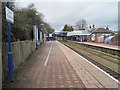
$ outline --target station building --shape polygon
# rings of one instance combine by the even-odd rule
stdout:
[[[73,30],[75,31],[68,32],[67,35],[69,38],[69,40],[73,40],[83,42],[87,42],[88,41],[90,37],[90,33],[89,30]]]
[[[101,38],[101,39],[104,38],[105,40],[106,36],[109,36],[113,34],[113,32],[108,29],[102,28],[96,28],[95,30],[91,32],[90,38],[93,40],[95,41],[93,42],[98,42],[98,38],[102,37]]]
[[[102,28],[95,28],[92,30],[85,29],[81,30],[83,29],[80,30],[74,29],[75,30],[70,32],[68,31],[64,31],[54,32],[52,36],[57,40],[69,40],[83,42],[90,42],[103,43],[115,45],[119,45],[117,44],[119,43],[118,38],[120,35],[119,36],[117,32],[117,35],[112,31],[108,29]]]

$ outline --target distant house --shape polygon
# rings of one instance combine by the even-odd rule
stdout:
[[[116,33],[115,31],[113,35],[115,36],[110,40],[110,42],[111,45],[116,45],[120,46],[120,31],[116,31]]]
[[[113,35],[118,36],[119,35],[120,37],[120,31],[114,31]]]
[[[99,36],[107,34],[110,35],[114,33],[108,29],[102,28],[96,28],[95,30],[91,32],[91,36],[90,36],[92,40],[93,36],[95,40],[96,43],[98,38],[99,37],[101,37]]]
[[[111,39],[109,44],[114,45],[116,45],[120,46],[120,40],[119,42],[120,36],[120,35],[117,35]]]

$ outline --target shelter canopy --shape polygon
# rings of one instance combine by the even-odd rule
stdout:
[[[78,36],[83,35],[90,35],[90,32],[87,30],[74,30],[76,31],[69,32],[68,31],[67,36],[77,36],[80,35]]]

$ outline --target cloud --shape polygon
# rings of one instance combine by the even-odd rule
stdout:
[[[14,1],[25,2],[119,2],[119,0],[16,0]],[[1,0],[4,1],[8,1],[6,0]],[[13,1],[15,0],[10,0]]]
[[[77,21],[83,18],[84,18],[90,26],[90,24],[94,24],[98,27],[104,27],[109,24],[111,29],[116,30],[117,30],[118,14],[118,3],[116,2],[34,2],[37,9],[37,11],[38,11],[44,14],[45,16],[46,21],[50,23],[51,26],[57,30],[61,30],[61,29],[64,25],[65,24],[69,24],[74,26]],[[98,1],[100,0],[96,0]],[[111,1],[113,0],[109,0]]]

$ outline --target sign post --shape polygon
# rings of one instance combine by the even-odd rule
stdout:
[[[13,64],[12,50],[11,47],[11,34],[10,36],[11,28],[10,23],[13,23],[15,21],[13,19],[14,15],[12,11],[10,9],[10,1],[8,0],[6,10],[6,19],[8,22],[8,65],[9,73],[10,81],[13,82],[14,81],[14,77]]]

